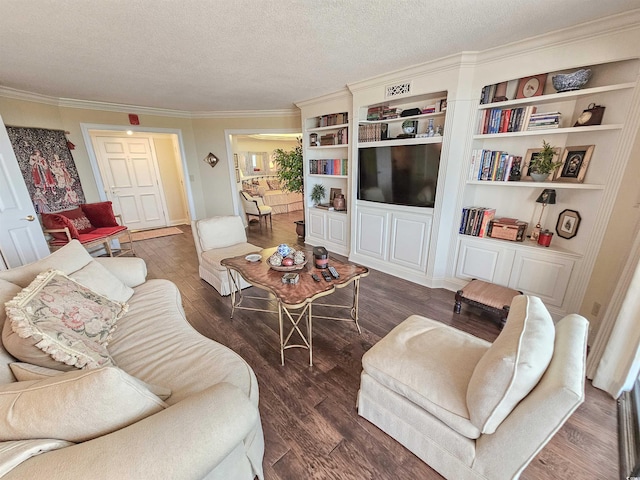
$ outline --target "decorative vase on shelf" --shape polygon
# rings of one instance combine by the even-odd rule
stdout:
[[[336,211],[342,211],[346,210],[345,203],[345,198],[343,194],[338,194],[334,197],[333,202],[333,206]]]
[[[534,182],[543,182],[548,178],[549,174],[547,173],[532,173],[530,174]]]

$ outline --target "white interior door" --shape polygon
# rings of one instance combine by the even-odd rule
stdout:
[[[113,202],[115,212],[122,215],[123,223],[133,230],[140,230],[167,226],[168,222],[165,214],[166,210],[160,184],[160,178],[156,160],[151,147],[150,139],[146,137],[125,137],[95,136],[96,153],[100,169],[103,175],[107,197]]]
[[[0,116],[0,270],[12,268],[35,261],[49,254],[49,250],[21,172],[7,132]]]

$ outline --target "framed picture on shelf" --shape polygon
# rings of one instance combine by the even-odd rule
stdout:
[[[516,97],[517,99],[524,98],[529,98],[542,95],[547,77],[547,73],[533,76],[524,77],[519,80]]]
[[[576,210],[565,209],[560,214],[556,226],[556,232],[561,238],[570,239],[576,236],[581,220],[580,214]]]
[[[583,183],[589,163],[595,147],[594,145],[586,145],[584,146],[570,146],[565,149],[562,159],[563,163],[554,175],[554,181],[560,182],[579,183]]]
[[[330,190],[329,203],[333,205],[333,201],[336,196],[342,193],[342,189],[338,188],[331,188]]]
[[[522,181],[533,181],[530,170],[530,164],[532,159],[539,155],[543,148],[535,148],[533,149],[528,149],[525,157],[523,163],[521,170],[522,173],[521,178]],[[555,153],[553,159],[554,163],[558,162],[560,157],[561,151],[561,147],[557,147],[553,149]]]

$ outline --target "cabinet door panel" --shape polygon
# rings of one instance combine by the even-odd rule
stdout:
[[[358,230],[360,234],[357,241],[357,252],[376,258],[385,259],[386,247],[387,214],[363,209],[358,210]]]
[[[470,241],[465,239],[461,241],[456,276],[460,278],[470,279],[474,278],[502,285],[507,285],[509,281],[512,263],[514,256],[514,251],[510,249],[499,248],[493,245],[483,245],[478,242]]]
[[[422,271],[426,271],[427,255],[429,244],[431,225],[431,216],[419,215],[398,214],[394,213],[391,220],[390,259],[392,262],[404,265],[408,267]]]
[[[317,213],[311,210],[309,213],[309,220],[308,231],[311,236],[316,237],[321,239],[325,239],[325,216],[321,213]]]
[[[347,245],[347,227],[346,216],[343,218],[329,216],[327,220],[328,228],[328,240],[335,243],[342,245]]]
[[[553,255],[536,254],[520,252],[516,254],[509,286],[524,293],[538,296],[547,304],[561,307],[564,300],[565,294],[574,264],[574,260],[568,259]]]

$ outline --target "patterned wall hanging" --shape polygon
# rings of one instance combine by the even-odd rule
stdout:
[[[64,131],[47,129],[16,127],[7,126],[6,128],[10,139],[29,193],[37,213],[46,213],[69,209],[81,203],[85,203],[85,198],[76,167],[67,142]]]

